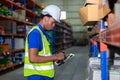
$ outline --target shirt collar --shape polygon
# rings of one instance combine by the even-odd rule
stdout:
[[[49,41],[49,35],[47,33],[39,23],[37,25],[43,33],[47,38]]]

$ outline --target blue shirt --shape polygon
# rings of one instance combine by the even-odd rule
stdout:
[[[36,29],[35,29],[29,34],[28,39],[29,47],[28,45],[29,49],[32,48],[37,48],[38,50],[42,50],[42,41],[40,32]],[[46,37],[48,40],[49,38],[49,37],[45,30],[44,30],[40,24],[37,24],[37,25],[41,30]]]

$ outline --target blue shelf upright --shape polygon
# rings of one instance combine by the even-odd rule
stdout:
[[[15,41],[12,35],[11,41],[11,45],[10,46],[13,51],[15,46],[15,44],[14,46]],[[14,26],[12,21],[10,24],[10,33],[13,34],[14,30]],[[11,57],[12,62],[15,63],[15,59],[14,56],[16,55],[12,54]],[[12,12],[13,10],[13,5],[11,3],[10,12],[11,10],[11,15],[9,16],[13,16]]]
[[[24,34],[26,34],[26,25],[24,25]],[[26,0],[24,0],[24,6],[26,9]],[[26,20],[26,15],[25,17],[25,22]]]
[[[37,24],[36,17],[35,15],[33,18],[33,22],[36,24]],[[33,11],[35,11],[36,10],[36,6],[34,5],[33,7]]]
[[[12,33],[13,35],[14,30],[14,26],[12,21],[10,24],[10,33]],[[14,38],[12,36],[11,43],[12,45],[11,46],[12,51],[14,48]],[[12,12],[13,10],[13,5],[11,5],[10,10],[11,11],[11,15],[9,16],[13,16]]]
[[[98,57],[98,45],[97,41],[93,40],[95,39],[90,39],[91,43],[91,47],[90,52],[91,53],[93,57]]]
[[[104,80],[108,80],[109,79],[108,76],[108,63],[107,50],[107,45],[102,42],[102,37],[101,32],[106,29],[106,28],[103,23],[103,20],[101,20],[100,23],[100,44],[101,58],[101,79]]]

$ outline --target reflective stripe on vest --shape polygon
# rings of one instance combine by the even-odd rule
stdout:
[[[34,66],[29,64],[25,64],[24,67],[29,69],[40,70],[50,70],[54,68],[54,66],[53,65],[49,66]]]
[[[51,56],[51,54],[40,54],[40,56]],[[29,54],[26,52],[25,57],[28,57]]]
[[[29,45],[28,42],[28,37],[27,39],[28,35],[26,38],[25,53],[25,59],[24,64],[25,62],[24,67],[24,76],[37,75],[45,76],[53,78],[51,77],[54,77],[54,69],[53,62],[39,63],[30,63],[29,59],[28,46]],[[34,31],[32,30],[37,29],[40,33],[42,41],[42,44],[41,45],[43,46],[42,50],[38,52],[38,55],[45,56],[51,56],[50,46],[48,41],[46,37],[39,28],[38,26],[34,26],[30,31],[28,34],[29,35],[31,31]]]

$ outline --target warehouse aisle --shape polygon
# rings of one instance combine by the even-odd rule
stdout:
[[[4,74],[0,75],[0,80],[25,80],[27,79],[23,77],[23,67],[19,67],[21,68],[18,68],[14,70]]]
[[[63,51],[67,52],[65,53],[74,53],[75,55],[70,61],[66,61],[68,62],[58,67],[56,67],[56,73],[55,80],[85,80],[85,79],[87,75],[87,70],[88,56],[88,49],[89,51],[88,47],[72,47]]]
[[[74,46],[74,47],[69,48],[65,50],[64,50],[67,54],[72,53],[73,53],[76,55],[68,61],[66,61],[68,62],[58,67],[55,67],[56,71],[55,80],[85,80],[85,79],[87,75],[87,70],[88,54],[88,50],[89,50],[87,46],[83,47],[78,47]],[[27,79],[23,77],[23,67],[19,67],[21,68],[16,69],[13,71],[7,73],[3,75],[0,75],[0,80],[25,80]]]

